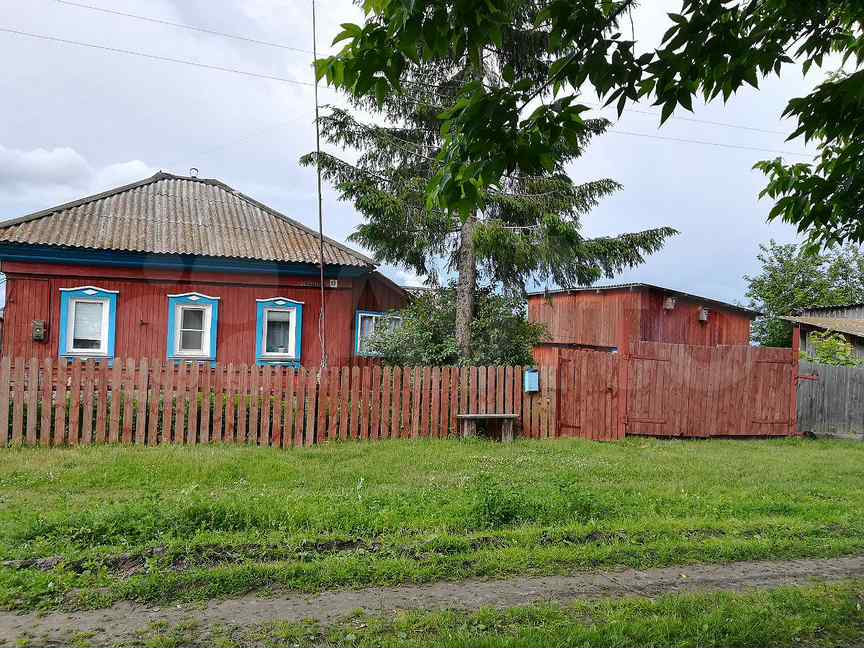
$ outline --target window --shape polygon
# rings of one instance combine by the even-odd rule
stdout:
[[[293,331],[294,321],[294,310],[281,310],[267,309],[265,320],[265,354],[276,354],[293,356],[295,351]]]
[[[403,318],[382,312],[366,311],[357,311],[355,334],[355,351],[357,355],[366,356],[378,355],[369,349],[369,344],[376,331],[383,327],[391,329],[400,326]]]
[[[84,352],[93,351],[104,352],[107,342],[107,327],[103,321],[108,311],[106,302],[96,301],[73,300],[71,306],[72,315],[71,319],[72,329],[72,352]]]
[[[114,358],[114,353],[117,292],[89,286],[61,290],[60,355],[66,357],[99,357]]]
[[[302,303],[282,297],[257,300],[257,325],[256,362],[260,365],[272,364],[298,366],[302,349]]]
[[[178,354],[189,354],[200,355],[206,353],[205,342],[205,322],[210,308],[188,307],[181,306],[180,309],[178,345]]]
[[[167,349],[169,359],[191,359],[216,361],[216,354],[218,307],[219,301],[217,297],[212,297],[198,293],[186,293],[177,295],[169,295],[169,319]]]

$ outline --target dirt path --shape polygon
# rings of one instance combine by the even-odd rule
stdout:
[[[391,613],[396,610],[456,608],[470,610],[485,606],[510,607],[541,601],[567,601],[631,595],[649,596],[688,591],[739,591],[864,577],[864,556],[830,559],[744,562],[721,565],[682,566],[641,571],[633,570],[577,573],[569,576],[528,577],[499,581],[444,582],[426,585],[330,591],[315,595],[291,593],[267,599],[249,595],[236,599],[213,601],[203,605],[192,604],[159,608],[122,603],[105,610],[46,614],[0,612],[0,645],[12,644],[26,633],[42,644],[66,642],[76,632],[94,632],[100,641],[109,644],[128,639],[134,632],[155,622],[174,624],[194,620],[204,628],[220,625],[249,625],[278,620],[293,621],[312,619],[325,624],[346,616],[359,609],[372,613]]]

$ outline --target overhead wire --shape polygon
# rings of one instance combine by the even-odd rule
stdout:
[[[246,36],[224,32],[189,24],[175,22],[152,17],[129,13],[113,9],[67,0],[53,0],[58,4],[137,20],[162,25],[178,28],[260,45],[308,54],[314,53],[305,49]]]
[[[260,73],[222,66],[202,63],[185,59],[180,59],[121,48],[107,46],[40,34],[0,26],[0,32],[48,41],[139,57],[171,63],[184,65],[222,72],[231,73],[251,77],[310,87],[315,84],[285,77]]]
[[[58,4],[147,22],[169,26],[250,43],[313,55],[317,58],[317,53],[314,48],[310,50],[264,40],[253,37],[214,30],[196,25],[175,22],[143,15],[126,12],[69,0],[53,0]],[[784,131],[774,130],[765,128],[676,115],[671,115],[671,119],[744,130],[769,134],[786,135]],[[628,107],[624,111],[655,116],[659,116],[658,112]],[[416,81],[408,81],[405,83],[429,87],[437,87],[432,84]],[[604,109],[613,107],[594,104],[588,104],[599,109]]]
[[[113,47],[36,33],[4,27],[0,27],[0,33],[4,33],[64,44],[139,57],[164,62],[200,68],[220,72],[314,88],[316,83],[306,82],[295,79],[234,68],[169,57],[133,50]],[[628,131],[612,128],[609,132],[621,135],[732,149],[746,150],[804,157],[814,157],[806,153],[723,143]],[[771,132],[777,132],[757,128],[714,121],[713,125]],[[640,111],[631,108],[630,112],[644,112],[648,114],[655,114],[648,111]],[[698,121],[694,118],[679,117],[686,120]],[[708,123],[708,119],[699,121]]]

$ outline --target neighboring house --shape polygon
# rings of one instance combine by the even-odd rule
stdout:
[[[708,346],[749,344],[751,323],[759,313],[739,306],[678,291],[642,283],[619,284],[533,293],[528,296],[528,320],[545,324],[549,334],[548,340],[535,348],[535,360],[539,363],[552,361],[557,349],[596,349],[612,351],[623,349],[629,341],[649,341]]]
[[[842,334],[852,345],[859,357],[864,357],[864,304],[852,304],[804,309],[794,316],[783,317],[801,330],[801,350],[812,355],[814,351],[810,334],[816,331],[830,331]]]
[[[2,354],[15,357],[153,358],[266,365],[317,366],[321,359],[319,332],[320,294],[318,233],[218,181],[159,173],[148,179],[0,224],[0,263],[8,281]],[[356,363],[364,353],[363,334],[369,334],[384,311],[404,306],[407,292],[377,272],[374,260],[330,239],[325,239],[325,314],[323,326],[329,363],[334,366]]]

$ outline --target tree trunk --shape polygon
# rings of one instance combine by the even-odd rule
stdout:
[[[457,268],[458,273],[456,314],[455,323],[455,335],[460,354],[464,360],[470,358],[472,349],[471,326],[474,316],[475,305],[474,301],[477,277],[476,257],[474,246],[474,234],[476,223],[476,217],[472,214],[464,222],[461,229],[461,237]]]

